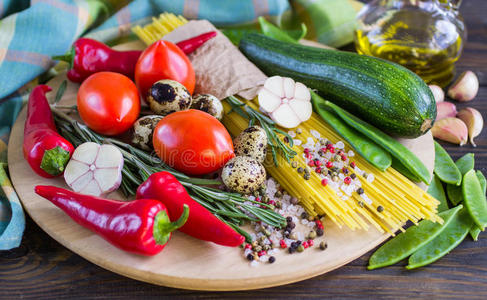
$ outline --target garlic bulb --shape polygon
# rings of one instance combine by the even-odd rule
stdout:
[[[294,128],[311,117],[312,111],[312,106],[310,101],[311,97],[308,88],[303,84],[287,77],[274,76],[269,78],[265,81],[264,86],[260,91],[258,95],[259,104],[262,111],[268,114],[275,123],[285,128]]]
[[[85,194],[99,196],[115,190],[120,186],[122,178],[121,172],[124,162],[122,154],[118,148],[112,145],[101,145],[91,142],[86,142],[77,147],[74,152],[71,159],[67,165],[64,173],[64,177],[67,184],[73,191]]]

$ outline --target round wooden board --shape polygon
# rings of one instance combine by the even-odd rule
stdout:
[[[256,289],[281,285],[302,280],[331,271],[359,257],[378,245],[388,237],[372,228],[368,231],[352,231],[346,228],[339,228],[329,221],[325,223],[325,233],[328,249],[323,252],[316,248],[308,250],[301,254],[289,255],[281,251],[276,255],[277,261],[273,264],[260,264],[254,268],[244,259],[241,248],[228,248],[195,239],[178,232],[174,234],[172,239],[162,253],[152,257],[145,257],[131,254],[118,249],[96,235],[72,221],[67,215],[48,201],[36,195],[33,190],[35,185],[51,185],[66,187],[62,178],[46,179],[36,175],[23,158],[22,149],[23,132],[26,112],[23,108],[12,130],[8,150],[8,162],[11,179],[25,209],[36,223],[53,238],[72,251],[95,264],[119,274],[135,279],[159,285],[186,289],[226,291]],[[432,136],[428,134],[418,139],[403,141],[405,145],[411,149],[418,155],[432,172],[434,161],[434,149]],[[60,104],[71,105],[75,103],[78,85],[70,82]],[[54,90],[47,95],[52,100],[59,85],[66,76],[60,75],[48,83]],[[109,195],[110,198],[123,199],[121,193],[116,192]]]

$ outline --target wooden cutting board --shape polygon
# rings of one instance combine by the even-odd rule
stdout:
[[[254,268],[244,259],[241,248],[229,248],[198,240],[177,231],[164,251],[154,257],[145,257],[127,253],[113,246],[98,236],[78,225],[59,209],[48,201],[36,195],[33,190],[35,185],[53,185],[66,188],[63,178],[49,179],[41,178],[32,171],[22,155],[22,143],[26,110],[23,108],[12,130],[8,150],[8,162],[11,179],[26,211],[38,225],[52,237],[67,248],[95,264],[119,274],[135,279],[159,285],[179,288],[199,290],[216,290],[223,291],[256,289],[281,285],[302,280],[331,271],[361,256],[387,239],[388,235],[380,233],[373,228],[368,231],[352,231],[346,228],[341,229],[329,221],[325,222],[325,239],[328,244],[328,250],[322,251],[317,248],[309,249],[302,253],[290,255],[282,251],[276,255],[277,261],[273,264],[261,263]],[[434,148],[431,133],[417,139],[401,141],[421,158],[431,172],[434,164]],[[75,104],[78,85],[69,82],[60,105],[71,105]],[[60,75],[48,83],[54,90],[47,95],[51,101],[61,82],[65,79],[65,75]],[[109,198],[123,199],[122,193],[114,192]]]

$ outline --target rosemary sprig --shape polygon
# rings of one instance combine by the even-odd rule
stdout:
[[[53,107],[52,110],[55,116],[56,123],[61,134],[72,143],[77,146],[85,142],[108,143],[117,147],[121,152],[124,158],[124,166],[122,170],[122,182],[121,187],[126,196],[131,196],[135,195],[137,187],[153,173],[164,171],[171,173],[181,182],[193,199],[202,205],[219,218],[237,230],[250,241],[250,236],[239,227],[247,220],[260,221],[275,227],[282,227],[285,223],[284,217],[273,211],[271,205],[249,200],[239,194],[222,191],[206,185],[221,185],[220,181],[211,179],[193,178],[175,170],[164,163],[157,157],[139,149],[115,139],[104,137],[94,132],[85,125],[78,122],[63,112]]]
[[[235,112],[244,118],[249,120],[249,126],[253,126],[257,121],[267,134],[268,139],[268,143],[270,146],[273,159],[275,165],[278,166],[277,153],[279,153],[289,162],[297,153],[292,149],[293,145],[293,140],[289,134],[276,127],[275,122],[268,117],[244,103],[234,96],[230,96],[224,99],[231,107],[230,112]],[[287,138],[289,145],[279,138],[279,134]]]

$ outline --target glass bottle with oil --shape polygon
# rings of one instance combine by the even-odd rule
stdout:
[[[466,32],[463,20],[457,10],[461,0],[373,0],[359,12],[357,28],[355,32],[355,43],[357,51],[362,54],[383,58],[400,64],[408,68],[420,76],[429,84],[436,84],[443,87],[450,83],[454,76],[454,64],[461,54],[466,38]]]

